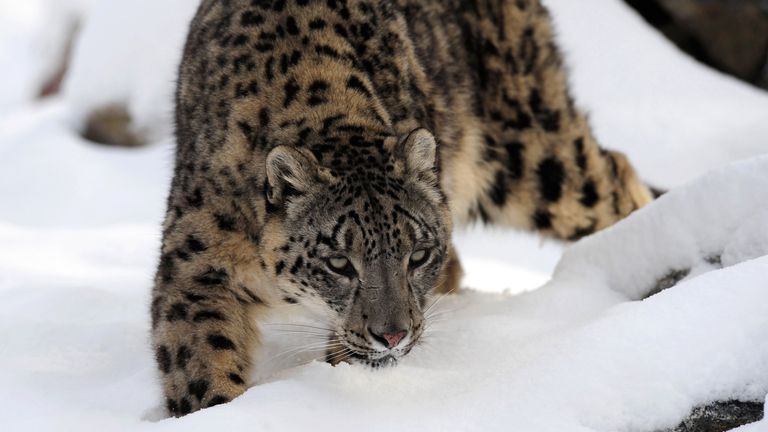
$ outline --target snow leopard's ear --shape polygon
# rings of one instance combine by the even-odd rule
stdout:
[[[426,181],[434,185],[437,184],[438,163],[437,144],[434,136],[426,128],[418,128],[411,132],[397,144],[395,151],[395,155],[399,160],[405,164],[405,170],[419,179]]]
[[[267,180],[265,190],[266,199],[272,206],[278,206],[291,196],[306,194],[311,188],[320,186],[332,180],[332,176],[328,170],[320,165],[312,153],[303,149],[298,149],[286,146],[277,146],[268,153],[266,160],[266,168]]]

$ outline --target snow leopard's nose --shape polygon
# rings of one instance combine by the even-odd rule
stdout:
[[[376,332],[373,328],[369,327],[368,330],[372,337],[372,338],[388,348],[393,348],[397,346],[407,334],[407,330],[401,329],[386,329],[390,331],[380,332]]]

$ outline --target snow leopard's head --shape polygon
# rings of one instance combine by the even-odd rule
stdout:
[[[268,212],[265,239],[268,243],[268,262],[286,302],[298,302],[324,310],[332,330],[331,361],[343,359],[364,363],[375,367],[391,364],[411,350],[424,330],[424,312],[430,292],[443,282],[446,264],[449,259],[451,219],[445,196],[439,186],[435,137],[423,129],[418,129],[403,138],[373,136],[342,148],[359,148],[360,152],[315,156],[312,151],[279,146],[268,154],[266,198]]]

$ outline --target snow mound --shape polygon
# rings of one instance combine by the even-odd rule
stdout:
[[[179,419],[160,420],[161,401],[147,340],[149,287],[158,237],[150,226],[92,229],[26,229],[0,224],[0,291],[5,300],[0,306],[0,329],[4,342],[0,365],[0,400],[6,401],[0,420],[9,429],[203,430],[211,426],[263,430],[408,430],[474,430],[575,431],[656,430],[674,426],[696,406],[717,400],[762,400],[768,392],[768,293],[765,289],[768,256],[730,263],[725,269],[708,257],[729,249],[732,257],[752,257],[753,243],[731,235],[746,226],[768,229],[768,219],[749,218],[768,208],[768,197],[758,192],[768,189],[768,156],[726,167],[666,196],[613,227],[573,245],[566,252],[550,282],[535,292],[518,295],[471,292],[446,297],[438,304],[442,311],[421,345],[396,368],[377,371],[354,365],[331,366],[319,361],[258,375],[260,383],[232,402]],[[639,302],[671,268],[692,269],[677,285]],[[274,329],[267,336],[269,352],[281,355],[295,347],[296,341]]]
[[[593,277],[593,272],[600,270],[607,286],[630,299],[640,299],[675,282],[667,278],[693,277],[717,267],[735,265],[741,262],[768,254],[768,193],[763,192],[768,180],[768,156],[758,158],[717,170],[696,182],[696,186],[676,189],[664,195],[649,207],[640,210],[630,219],[607,230],[600,232],[569,248],[555,271],[555,277]]]
[[[22,111],[7,119],[0,119],[0,194],[0,220],[26,226],[63,227],[88,227],[130,223],[147,223],[158,224],[162,221],[172,168],[173,154],[170,140],[134,151],[93,145],[82,140],[74,131],[72,114],[61,100],[55,100],[32,109]]]

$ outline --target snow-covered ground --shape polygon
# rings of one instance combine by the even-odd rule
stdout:
[[[467,291],[440,301],[442,311],[422,345],[394,369],[371,371],[359,366],[307,363],[285,353],[304,342],[271,328],[254,387],[234,402],[178,419],[162,419],[160,394],[148,341],[148,296],[159,243],[159,226],[172,167],[172,147],[168,131],[173,72],[194,2],[142,0],[61,0],[62,13],[51,13],[43,7],[59,0],[0,0],[0,23],[14,23],[15,28],[0,26],[0,69],[13,72],[0,82],[0,417],[0,430],[204,430],[208,428],[256,430],[615,431],[653,431],[676,426],[694,407],[718,400],[762,401],[768,393],[768,175],[768,152],[768,95],[698,65],[667,43],[617,0],[549,0],[571,68],[577,101],[589,109],[598,136],[606,146],[626,151],[647,181],[674,190],[619,224],[567,248],[529,234],[475,227],[458,233],[456,240],[465,265]],[[89,108],[111,102],[123,103],[156,143],[139,151],[99,147],[81,140],[76,132]],[[43,102],[30,101],[51,65],[29,47],[51,47],[74,10],[85,22],[62,96]],[[766,420],[738,430],[768,431]],[[642,299],[682,277],[677,286]]]

